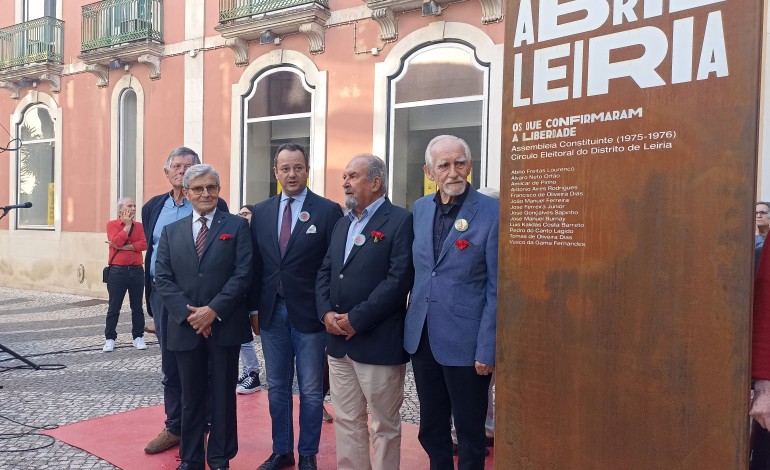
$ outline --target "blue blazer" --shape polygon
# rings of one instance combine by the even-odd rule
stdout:
[[[330,242],[332,232],[336,223],[343,215],[340,206],[336,203],[317,195],[308,189],[302,209],[309,214],[309,219],[305,221],[297,220],[289,240],[285,256],[281,258],[278,241],[278,217],[281,195],[275,196],[256,205],[253,212],[251,228],[252,232],[254,257],[254,273],[249,295],[249,311],[258,310],[260,327],[264,328],[269,325],[274,308],[279,281],[282,283],[288,314],[293,326],[299,331],[305,333],[321,332],[325,326],[320,322],[316,313],[315,296],[315,281]]]
[[[246,306],[246,293],[251,281],[252,269],[252,241],[247,221],[241,217],[217,210],[205,242],[202,258],[198,259],[192,234],[192,215],[165,226],[159,243],[156,264],[155,286],[168,312],[167,335],[167,346],[170,351],[184,351],[194,349],[202,339],[187,321],[189,313],[185,305],[200,306],[209,306],[217,312],[219,318],[212,323],[212,334],[208,340],[218,346],[238,346],[253,339],[251,334]]]
[[[490,365],[495,365],[499,212],[499,201],[481,194],[471,187],[456,219],[467,220],[468,229],[462,233],[453,227],[441,249],[438,261],[434,261],[433,222],[436,208],[433,195],[423,197],[416,201],[413,207],[414,223],[413,262],[415,270],[415,278],[406,319],[404,339],[404,347],[411,355],[416,352],[426,320],[431,349],[436,361],[445,366],[473,366],[475,361]],[[459,239],[471,243],[462,250],[455,244]]]

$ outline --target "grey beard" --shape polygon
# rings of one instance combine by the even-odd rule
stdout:
[[[352,196],[346,196],[345,203],[346,208],[350,210],[354,210],[358,205],[358,201],[355,197],[355,196],[350,195]]]

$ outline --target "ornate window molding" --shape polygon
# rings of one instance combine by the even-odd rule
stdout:
[[[230,201],[232,206],[253,202],[242,200],[243,177],[242,172],[243,164],[244,140],[243,99],[250,94],[254,78],[269,69],[282,66],[293,66],[304,74],[304,79],[308,85],[314,88],[312,108],[314,113],[311,122],[311,145],[309,149],[310,165],[309,187],[318,194],[324,194],[325,189],[327,82],[327,72],[319,70],[309,57],[295,51],[278,49],[257,58],[245,68],[239,82],[232,86],[231,117],[231,148]]]
[[[115,85],[111,98],[110,161],[110,218],[118,217],[116,203],[119,196],[119,187],[118,176],[120,169],[120,136],[121,114],[121,94],[128,89],[133,90],[136,95],[136,166],[135,170],[136,178],[136,199],[138,204],[143,200],[144,160],[144,124],[145,120],[144,113],[145,96],[143,88],[139,80],[130,74],[125,74]],[[140,220],[141,215],[139,210],[137,214]]]

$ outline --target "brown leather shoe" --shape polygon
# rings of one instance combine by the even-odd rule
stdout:
[[[144,452],[148,454],[156,454],[164,451],[172,447],[179,445],[182,437],[172,433],[165,427],[162,432],[145,447]]]
[[[143,331],[149,334],[156,334],[156,330],[155,330],[154,326],[145,326]]]

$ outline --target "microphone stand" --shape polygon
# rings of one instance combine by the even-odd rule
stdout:
[[[40,370],[41,366],[35,363],[0,343],[0,351],[4,352],[23,362],[31,367],[36,370]],[[3,212],[1,216],[0,214],[0,219],[4,218],[12,208],[2,207]]]
[[[21,361],[36,370],[40,370],[41,366],[35,363],[0,343],[0,351],[8,354]]]

